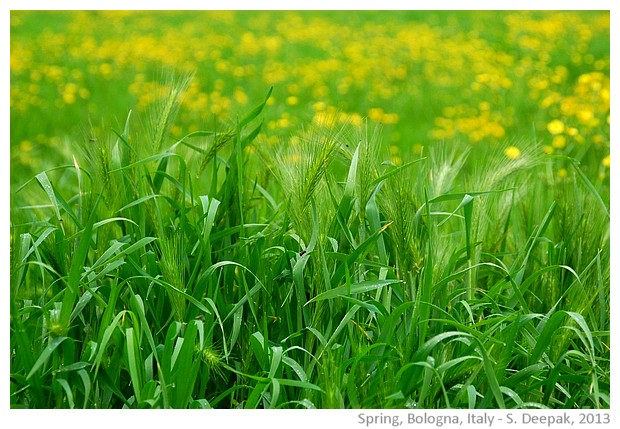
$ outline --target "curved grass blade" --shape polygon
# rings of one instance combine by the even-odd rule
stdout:
[[[64,234],[64,229],[60,212],[59,207],[59,203],[57,199],[55,190],[48,177],[46,172],[42,172],[36,175],[37,181],[41,187],[47,195],[52,205],[57,220]]]
[[[340,286],[321,293],[308,301],[305,305],[309,304],[312,302],[348,296],[356,294],[363,293],[379,289],[386,286],[398,283],[402,283],[402,280],[396,279],[391,279],[389,280],[369,280],[358,283],[352,284],[350,286],[346,285]]]
[[[262,103],[253,109],[244,117],[239,121],[239,128],[242,128],[254,119],[261,113],[265,106],[273,91],[273,87],[271,87],[268,92],[267,95]]]
[[[50,339],[49,343],[41,353],[26,377],[26,380],[30,379],[47,361],[56,348],[63,342],[68,339],[74,341],[68,337],[63,337],[57,337]]]
[[[66,379],[62,378],[58,378],[54,381],[59,384],[64,391],[66,395],[68,405],[70,409],[74,409],[75,407],[74,399],[73,397],[73,393]]]
[[[88,374],[85,369],[81,369],[77,371],[78,376],[80,377],[84,386],[84,402],[82,408],[85,409],[87,408],[90,396],[91,388],[91,383],[90,378]]]
[[[135,344],[134,328],[129,326],[125,331],[127,354],[130,378],[134,393],[135,399],[139,404],[141,401],[141,390],[143,377],[140,373],[139,368],[142,366],[137,363],[141,360],[140,357],[139,346]]]

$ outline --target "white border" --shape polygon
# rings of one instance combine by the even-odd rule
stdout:
[[[9,388],[5,385],[4,394],[0,395],[0,412],[8,414],[4,424],[22,428],[39,425],[49,428],[79,427],[85,424],[89,427],[108,427],[115,424],[122,424],[128,427],[141,424],[150,426],[156,423],[158,427],[174,427],[181,424],[185,427],[277,427],[316,428],[321,425],[342,429],[366,427],[358,423],[360,410],[317,410],[313,411],[283,410],[213,410],[208,412],[192,411],[166,411],[162,410],[138,411],[109,410],[103,415],[92,415],[104,411],[71,411],[49,410],[33,411],[9,410]],[[103,1],[6,1],[0,2],[0,26],[4,34],[1,60],[4,85],[0,88],[3,100],[3,152],[1,174],[0,201],[4,202],[0,232],[0,257],[3,273],[2,319],[0,366],[5,381],[8,385],[9,364],[8,341],[9,326],[8,279],[9,253],[9,223],[10,143],[9,85],[10,81],[10,10],[57,10],[104,9],[169,10],[169,7],[159,7],[151,2],[141,1],[128,2],[115,0]],[[526,0],[517,2],[479,1],[458,2],[437,0],[431,3],[417,4],[391,0],[376,1],[338,2],[321,0],[307,1],[272,1],[251,2],[235,0],[199,3],[195,1],[176,0],[174,9],[193,10],[200,4],[204,9],[291,10],[331,9],[336,10],[373,10],[379,6],[385,10],[415,9],[424,10],[568,10],[611,10],[611,64],[614,71],[618,54],[618,24],[611,1],[592,0],[579,2]],[[618,301],[618,266],[611,263],[611,295],[612,305],[611,330],[612,368],[617,360],[620,339],[615,305]],[[511,412],[516,416],[527,412],[539,415],[560,415],[565,412],[577,419],[580,411],[568,410],[513,411],[486,410],[487,416],[500,418]],[[618,412],[618,370],[613,368],[611,385],[612,420],[616,425],[620,416]],[[611,211],[613,217],[618,211],[617,174],[612,174]],[[618,249],[618,226],[611,221],[611,253],[617,262]],[[611,91],[612,111],[616,112],[616,86],[612,78]],[[407,416],[409,410],[376,410],[385,414]],[[620,165],[619,150],[615,148],[611,151],[612,166]],[[428,410],[427,415],[446,415],[446,410]],[[493,427],[520,427],[521,425],[498,424],[497,420]],[[453,412],[466,418],[468,410],[457,410]],[[432,426],[411,425],[404,423],[402,427],[436,427]],[[615,137],[614,124],[612,120],[611,135]],[[463,428],[482,426],[463,424]],[[373,425],[372,427],[392,427],[388,425]],[[554,428],[569,426],[555,425]]]

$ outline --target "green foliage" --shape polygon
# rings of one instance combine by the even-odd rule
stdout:
[[[300,133],[298,146],[263,146],[258,136],[267,99],[225,130],[194,132],[168,146],[168,130],[187,80],[183,80],[165,97],[148,133],[134,132],[130,116],[113,142],[86,142],[71,165],[42,172],[14,193],[11,218],[11,406],[35,408],[443,408],[545,407],[556,408],[605,408],[610,406],[609,315],[609,219],[607,190],[578,168],[561,182],[548,173],[557,158],[527,155],[514,161],[501,158],[496,151],[476,151],[476,164],[484,169],[471,168],[470,151],[455,141],[451,154],[436,146],[398,166],[382,159],[380,132],[348,126],[317,126]]]

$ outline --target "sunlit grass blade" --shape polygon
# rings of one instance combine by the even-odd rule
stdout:
[[[252,110],[242,118],[239,122],[239,127],[242,128],[249,123],[254,119],[260,115],[268,101],[271,96],[274,87],[271,87],[268,92],[263,102]]]
[[[64,230],[62,223],[62,219],[59,208],[59,205],[54,188],[49,179],[46,172],[40,172],[36,177],[37,181],[46,194],[51,203],[54,210],[55,215],[59,225]]]
[[[317,295],[306,303],[306,305],[316,301],[336,298],[351,295],[363,293],[379,289],[383,287],[397,283],[401,283],[403,281],[396,279],[390,280],[369,280],[359,283],[341,286],[329,290]]]

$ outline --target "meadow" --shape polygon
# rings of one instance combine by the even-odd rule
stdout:
[[[11,11],[10,405],[15,408],[610,408],[610,15],[604,11],[398,11],[167,11]]]

